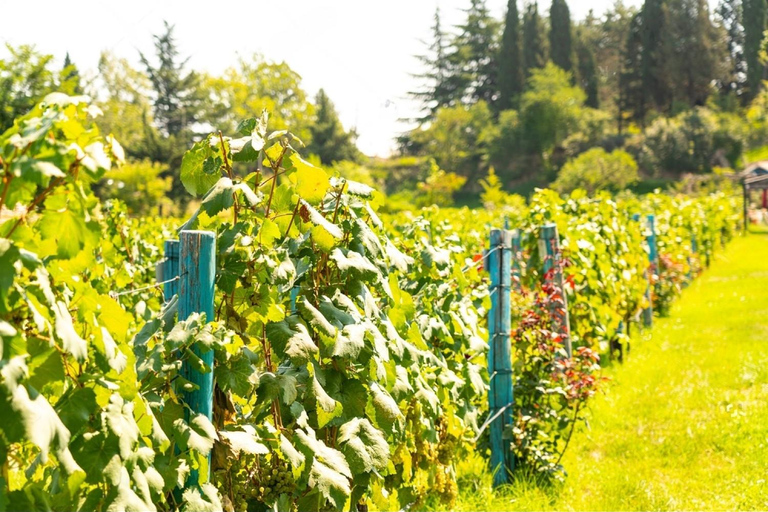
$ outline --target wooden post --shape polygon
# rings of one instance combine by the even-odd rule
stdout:
[[[519,229],[515,229],[511,231],[511,257],[512,261],[511,265],[512,271],[512,288],[520,292],[522,288],[521,281],[521,267],[520,262],[522,247],[521,234]]]
[[[511,347],[510,335],[511,325],[511,241],[512,233],[506,230],[492,229],[490,235],[490,245],[485,263],[490,275],[491,308],[489,312],[488,322],[489,338],[488,371],[490,376],[489,405],[491,455],[491,466],[494,473],[493,485],[497,486],[509,482],[509,474],[514,468],[514,459],[509,439],[504,440],[504,431],[507,425],[513,425],[512,406],[513,398]]]
[[[558,331],[564,339],[564,346],[569,358],[572,354],[572,349],[567,297],[565,290],[562,271],[559,260],[560,258],[559,239],[556,225],[553,223],[548,223],[540,227],[539,250],[543,265],[543,272],[545,275],[554,267],[553,284],[559,288],[562,297],[564,313],[563,317],[559,318],[557,314],[553,315],[560,325]]]
[[[214,297],[216,238],[215,233],[207,231],[181,231],[180,238],[179,318],[184,321],[193,313],[205,313],[208,323],[214,319]],[[181,370],[181,376],[196,385],[198,389],[182,394],[192,412],[203,415],[212,421],[213,385],[213,372],[201,373],[193,369],[184,361]],[[209,367],[213,367],[214,355],[213,350],[202,352],[196,348],[192,351]],[[193,469],[186,483],[187,488],[199,485],[199,472]],[[206,481],[210,480],[210,454],[208,460]],[[189,411],[185,409],[185,418],[190,421]]]
[[[160,281],[168,281],[163,286],[163,291],[164,301],[168,302],[173,296],[178,294],[179,282],[178,280],[171,281],[170,280],[180,275],[179,270],[179,248],[180,242],[177,240],[166,240],[164,244],[165,254],[165,259],[161,262],[162,266]]]
[[[748,231],[748,211],[749,195],[747,183],[743,183],[743,227],[744,235],[746,235]]]
[[[646,271],[646,275],[649,283],[645,294],[649,306],[643,310],[642,314],[643,318],[643,324],[648,327],[652,326],[653,313],[652,304],[651,286],[653,282],[653,272],[654,272],[652,251],[650,248],[651,243],[649,234],[643,234],[649,247],[648,253],[649,261],[649,266]],[[639,222],[640,222],[640,214],[633,214],[633,220]],[[642,233],[647,233],[647,224],[644,228],[641,224]]]

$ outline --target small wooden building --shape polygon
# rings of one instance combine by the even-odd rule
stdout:
[[[758,161],[749,165],[742,171],[738,175],[739,180],[742,184],[744,201],[744,228],[746,232],[748,225],[748,211],[750,203],[752,199],[752,191],[761,191],[761,207],[768,210],[768,161]]]

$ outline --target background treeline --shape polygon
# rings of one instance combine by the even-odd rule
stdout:
[[[301,77],[284,62],[272,62],[259,55],[245,56],[219,76],[194,71],[180,54],[170,25],[156,37],[152,55],[140,55],[138,68],[112,54],[103,53],[95,77],[83,77],[67,55],[62,69],[54,69],[52,56],[40,54],[30,46],[8,47],[8,57],[0,62],[0,131],[52,90],[92,95],[104,112],[98,122],[103,133],[112,133],[125,144],[131,162],[97,186],[101,194],[121,197],[133,212],[144,212],[160,204],[164,213],[182,213],[188,197],[178,179],[182,152],[212,128],[233,134],[238,121],[269,110],[273,129],[295,126],[309,157],[344,176],[373,185],[389,194],[385,209],[452,203],[454,196],[477,205],[484,184],[526,195],[536,187],[551,186],[565,193],[575,188],[648,191],[688,175],[740,169],[745,162],[768,157],[768,93],[763,91],[766,74],[765,30],[768,19],[766,0],[721,0],[713,11],[705,0],[646,0],[638,10],[619,1],[602,14],[590,12],[584,20],[573,20],[565,0],[541,6],[535,1],[510,0],[503,20],[491,16],[484,0],[469,0],[459,26],[444,27],[438,10],[415,76],[420,87],[409,94],[422,107],[414,128],[397,137],[397,155],[386,159],[367,158],[355,147],[356,131],[344,129],[330,99],[321,89],[313,99],[302,88]]]
[[[7,47],[9,57],[0,60],[0,133],[12,126],[13,120],[31,110],[34,105],[52,91],[90,95],[103,112],[96,120],[102,133],[113,133],[124,146],[130,163],[111,173],[99,186],[101,194],[122,198],[133,212],[145,212],[159,205],[167,213],[182,213],[189,195],[183,188],[179,179],[179,170],[183,154],[201,135],[214,129],[233,134],[240,120],[259,115],[265,109],[269,111],[271,128],[279,130],[294,126],[309,153],[326,166],[338,159],[354,162],[360,161],[362,157],[355,144],[355,130],[345,131],[332,102],[322,88],[312,100],[301,87],[301,77],[284,62],[271,62],[257,54],[242,58],[218,77],[189,69],[188,58],[180,55],[172,26],[166,23],[164,32],[154,37],[154,55],[139,54],[141,66],[135,67],[126,59],[107,52],[102,53],[95,78],[83,77],[67,55],[63,69],[54,69],[53,56],[39,53],[31,46]]]
[[[766,0],[722,0],[712,13],[706,0],[646,0],[638,10],[618,2],[600,17],[591,11],[584,20],[573,20],[566,0],[553,0],[547,12],[534,1],[509,1],[505,19],[491,17],[484,0],[470,0],[463,24],[446,30],[437,11],[425,54],[419,57],[424,69],[418,76],[423,87],[412,94],[423,107],[418,127],[398,139],[401,156],[434,157],[438,166],[465,178],[464,191],[478,191],[481,177],[493,166],[504,187],[523,191],[555,181],[556,188],[622,188],[640,179],[650,185],[680,178],[684,173],[707,173],[720,168],[740,168],[744,158],[757,158],[768,139],[764,85],[766,67],[763,46],[766,17]],[[404,168],[414,159],[403,159]]]

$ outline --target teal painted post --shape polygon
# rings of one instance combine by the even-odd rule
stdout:
[[[688,282],[692,281],[694,276],[693,277],[692,265],[694,258],[698,251],[696,235],[692,233],[691,240],[691,254],[688,258],[689,269],[687,274]]]
[[[165,303],[170,301],[173,296],[178,294],[179,283],[179,279],[169,281],[179,276],[179,248],[180,242],[177,240],[166,240],[164,244],[165,254],[165,258],[162,262],[161,282],[170,281],[163,285],[163,294]]]
[[[487,254],[486,267],[490,274],[491,307],[488,318],[489,338],[488,371],[490,376],[489,405],[491,457],[491,466],[494,471],[493,484],[497,486],[509,482],[509,474],[514,468],[514,459],[509,439],[504,439],[504,431],[507,425],[513,425],[512,407],[513,399],[512,368],[510,332],[511,328],[511,304],[510,300],[511,286],[511,231],[494,229],[490,232],[490,246]]]
[[[179,318],[185,320],[193,313],[205,313],[207,322],[214,320],[214,295],[216,238],[214,232],[204,231],[181,231],[180,238]],[[192,412],[203,415],[212,421],[213,383],[213,372],[201,373],[193,369],[184,361],[181,370],[181,376],[196,385],[199,389],[189,392],[185,392],[183,397]],[[193,352],[209,367],[213,367],[214,354],[212,350],[202,352],[195,348]],[[196,470],[192,470],[186,484],[187,488],[199,485],[200,476]],[[208,460],[206,481],[210,480],[210,454]],[[190,420],[189,411],[185,410],[186,420]]]
[[[560,258],[559,239],[556,225],[553,223],[548,223],[540,227],[539,250],[543,265],[543,273],[546,275],[554,266],[553,284],[559,288],[562,297],[564,313],[559,319],[557,314],[555,314],[555,320],[560,324],[558,330],[564,340],[564,346],[569,358],[572,354],[572,348],[567,298],[565,291],[563,276],[561,266],[555,264],[555,260]]]
[[[652,297],[651,292],[651,285],[653,281],[653,275],[655,271],[654,259],[655,249],[655,230],[654,232],[653,245],[654,249],[651,249],[651,243],[652,243],[650,231],[648,228],[643,230],[648,248],[648,256],[650,265],[646,272],[649,284],[645,295],[648,302],[649,306],[643,310],[642,314],[643,320],[643,324],[647,327],[651,327],[653,319]],[[635,221],[640,222],[640,214],[634,214],[632,218]],[[644,227],[649,228],[649,223]],[[653,216],[649,215],[649,219]]]
[[[647,220],[648,236],[647,240],[649,248],[650,276],[652,278],[658,274],[659,267],[658,265],[657,238],[655,226],[655,215],[651,214],[647,214]],[[652,327],[653,321],[653,306],[650,286],[649,288],[648,295],[649,307],[644,312],[644,324],[648,327]]]
[[[522,247],[521,234],[519,229],[515,229],[511,231],[511,255],[512,261],[511,265],[512,269],[512,285],[515,290],[520,291],[522,290],[521,281],[521,263],[520,265]]]

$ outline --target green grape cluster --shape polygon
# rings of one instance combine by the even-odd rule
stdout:
[[[245,455],[232,458],[229,468],[214,472],[213,477],[213,483],[220,491],[222,495],[228,498],[235,512],[246,512],[248,508],[248,502],[255,501],[268,504],[274,502],[282,494],[292,494],[295,489],[295,483],[292,472],[286,463],[273,453],[269,458]]]
[[[434,489],[440,497],[441,500],[450,507],[452,507],[456,500],[458,495],[458,486],[455,480],[451,474],[449,466],[438,465],[435,477],[435,482]]]
[[[269,464],[263,464],[259,465],[254,475],[254,481],[258,483],[258,490],[259,501],[266,503],[272,503],[282,494],[292,494],[296,486],[292,472],[286,463],[273,454]]]

